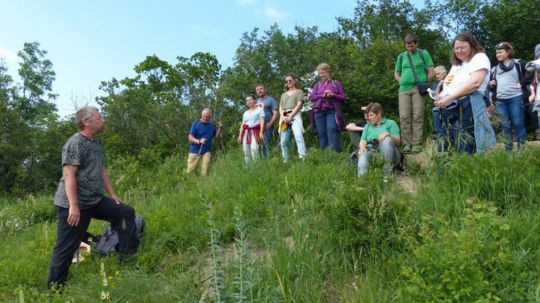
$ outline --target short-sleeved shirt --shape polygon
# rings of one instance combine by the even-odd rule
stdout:
[[[273,98],[269,96],[265,96],[262,98],[257,99],[257,103],[262,105],[262,107],[264,111],[265,117],[265,123],[268,123],[271,119],[273,115],[273,112],[278,110],[278,106],[277,103],[274,98]]]
[[[367,141],[369,148],[369,143],[374,139],[378,140],[378,138],[381,134],[385,132],[389,132],[391,136],[400,137],[400,130],[396,122],[392,120],[383,118],[383,119],[379,125],[371,124],[373,123],[368,123],[364,128],[361,139],[363,141]]]
[[[260,123],[260,117],[264,117],[265,113],[264,112],[261,108],[257,107],[256,110],[252,111],[245,111],[243,115],[243,123],[244,123],[250,127],[261,124]]]
[[[198,154],[203,154],[211,150],[212,140],[216,133],[216,129],[213,123],[210,122],[206,123],[202,122],[200,119],[196,119],[191,125],[189,134],[196,138],[197,140],[206,139],[206,141],[203,145],[190,142],[190,148],[189,153]]]
[[[413,88],[417,85],[413,75],[412,71],[408,57],[408,50],[398,56],[395,67],[395,72],[399,73],[401,77],[399,83],[400,85],[399,90],[400,92],[409,90]],[[432,67],[433,65],[432,59],[429,53],[425,50],[416,49],[411,55],[411,58],[414,65],[416,74],[419,82],[427,82],[427,68]]]
[[[497,83],[496,90],[496,94],[498,99],[508,99],[516,97],[522,95],[523,93],[521,88],[519,72],[520,72],[517,67],[517,64],[521,64],[517,61],[514,61],[514,65],[512,69],[508,71],[505,71],[498,66],[498,65],[493,68],[493,72]]]
[[[104,157],[103,148],[98,140],[88,138],[79,133],[75,133],[65,144],[62,153],[62,167],[65,165],[73,165],[79,167],[76,176],[76,190],[80,209],[86,209],[98,204],[103,197],[104,184],[103,179]],[[55,205],[69,209],[69,203],[66,192],[64,178],[62,175],[54,200]]]
[[[303,102],[305,99],[303,91],[301,89],[297,89],[290,97],[285,91],[281,96],[280,103],[280,107],[284,110],[291,110],[295,108],[297,104],[298,100],[299,101]]]
[[[485,53],[477,53],[472,57],[470,61],[462,63],[461,65],[453,65],[450,71],[446,77],[442,95],[448,95],[450,94],[462,85],[469,81],[472,73],[476,71],[482,70],[486,70],[486,74],[480,86],[477,90],[483,94],[487,87],[489,80],[489,71],[491,67],[489,59]]]

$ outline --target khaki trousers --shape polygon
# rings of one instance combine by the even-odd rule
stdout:
[[[420,95],[416,87],[407,91],[399,92],[399,112],[402,144],[411,145],[418,145],[422,144],[424,115],[424,105],[425,101],[424,97]]]
[[[187,166],[186,173],[191,173],[196,167],[200,158],[202,158],[201,171],[201,175],[205,177],[208,173],[210,165],[211,159],[211,153],[210,151],[203,154],[199,154],[189,153],[187,162]]]

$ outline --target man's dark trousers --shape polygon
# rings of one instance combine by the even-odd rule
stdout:
[[[135,221],[135,212],[133,208],[125,204],[118,204],[113,200],[105,196],[98,204],[88,209],[80,209],[81,214],[78,226],[72,226],[68,225],[67,220],[69,212],[69,208],[57,207],[57,240],[52,254],[47,285],[49,288],[64,285],[67,281],[69,269],[74,254],[79,247],[81,242],[86,235],[86,232],[92,218],[103,220],[110,222],[112,228],[118,232],[119,238],[119,253],[126,255],[133,254],[137,252],[139,241],[137,237]]]

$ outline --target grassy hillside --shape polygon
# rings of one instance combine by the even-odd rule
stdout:
[[[151,160],[141,163],[129,158],[114,162],[109,168],[118,193],[146,219],[147,229],[138,260],[123,266],[119,266],[117,256],[102,258],[92,255],[70,269],[70,285],[64,293],[49,297],[45,287],[49,259],[56,235],[55,212],[50,195],[0,203],[0,302],[376,302],[540,302],[540,187],[540,150],[533,147],[522,153],[495,152],[489,155],[455,156],[428,154],[422,164],[408,163],[408,176],[398,176],[386,183],[381,176],[382,162],[363,180],[356,179],[356,167],[344,160],[345,155],[311,150],[306,162],[293,161],[284,165],[278,157],[246,167],[239,149],[218,156],[209,177],[185,176],[185,157],[173,157],[161,164]],[[101,233],[105,223],[93,221],[89,232]]]

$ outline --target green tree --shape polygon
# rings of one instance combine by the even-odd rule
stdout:
[[[19,88],[19,93],[15,100],[15,106],[21,113],[24,119],[33,124],[41,124],[46,123],[46,120],[52,120],[56,119],[55,113],[56,108],[53,102],[58,96],[52,92],[52,84],[55,79],[55,73],[52,68],[52,62],[45,58],[47,52],[40,49],[40,44],[36,42],[24,44],[23,50],[19,51],[18,55],[21,60],[19,64],[20,67],[18,71],[22,84]]]
[[[134,68],[137,75],[132,78],[126,78],[121,80],[113,79],[107,82],[102,82],[101,89],[106,92],[105,96],[99,97],[97,101],[102,107],[107,119],[107,126],[104,135],[109,151],[116,155],[135,155],[151,153],[159,159],[174,152],[179,149],[178,144],[185,145],[190,123],[194,118],[199,116],[200,110],[204,107],[217,108],[224,105],[216,100],[216,92],[220,77],[221,67],[215,56],[208,53],[197,53],[189,58],[179,57],[177,65],[172,65],[154,55],[148,57]]]

